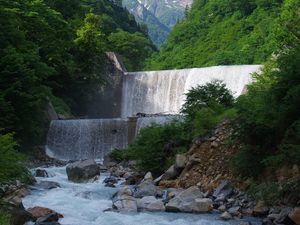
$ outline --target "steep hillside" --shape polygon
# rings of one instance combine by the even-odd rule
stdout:
[[[193,0],[187,0],[183,1],[175,0],[172,1],[168,0],[164,1],[158,0],[123,0],[123,6],[127,8],[135,17],[138,22],[146,24],[148,27],[149,35],[153,42],[158,46],[164,43],[172,27],[176,24],[178,20],[182,19],[184,17],[184,13],[186,6],[191,4]]]
[[[188,14],[187,18],[176,25],[169,36],[167,43],[162,46],[160,53],[153,57],[147,68],[156,69],[179,68],[196,67],[216,65],[241,64],[256,64],[264,62],[268,56],[270,56],[274,50],[272,31],[274,28],[274,20],[278,17],[282,4],[282,0],[258,0],[244,1],[228,0],[230,1],[195,0]]]

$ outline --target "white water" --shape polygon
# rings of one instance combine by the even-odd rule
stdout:
[[[165,124],[172,121],[174,119],[179,117],[174,115],[172,116],[158,116],[140,117],[137,120],[135,135],[137,136],[142,128],[144,128],[152,125],[153,124]]]
[[[177,213],[145,213],[123,214],[112,212],[103,212],[103,210],[111,207],[112,203],[110,199],[112,195],[117,191],[113,188],[105,187],[102,182],[106,175],[101,175],[101,180],[93,183],[77,184],[68,181],[65,171],[65,167],[58,168],[56,167],[46,169],[49,173],[55,175],[50,178],[37,178],[38,181],[45,180],[58,182],[62,187],[49,190],[35,190],[23,199],[23,203],[26,208],[37,206],[47,207],[56,211],[64,215],[64,217],[58,221],[63,225],[237,225],[241,221],[231,221],[225,222],[218,219],[219,215],[214,214],[201,214],[201,215]],[[257,225],[262,224],[257,220],[252,220],[252,225]]]
[[[240,65],[238,66],[219,66],[203,68],[157,71],[134,72],[124,75],[122,99],[122,117],[125,118],[129,116],[133,116],[139,113],[154,114],[159,113],[174,114],[178,114],[185,99],[185,93],[193,87],[204,84],[213,80],[222,80],[233,93],[235,97],[239,96],[242,92],[246,85],[252,82],[252,78],[251,74],[260,71],[261,67],[260,65]]]
[[[51,122],[47,138],[47,154],[54,158],[70,160],[103,158],[106,154],[115,148],[120,149],[125,148],[128,143],[128,138],[127,119],[88,119],[86,120],[55,120]]]

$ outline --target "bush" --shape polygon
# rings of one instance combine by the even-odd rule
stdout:
[[[1,211],[0,213],[0,225],[10,225],[10,223],[9,216],[5,214],[4,215]]]
[[[28,182],[30,179],[30,174],[25,164],[25,158],[22,154],[17,151],[18,147],[18,144],[14,141],[13,136],[13,135],[9,133],[4,135],[0,135],[0,183],[13,181],[17,179],[24,182]]]
[[[279,186],[277,183],[273,182],[265,182],[263,183],[257,184],[253,184],[249,187],[248,192],[251,195],[256,199],[259,200],[263,200],[266,204],[273,205],[277,203],[278,203],[280,196]]]
[[[155,176],[159,175],[169,167],[172,160],[177,153],[182,152],[186,150],[189,142],[184,135],[183,126],[181,122],[174,121],[168,124],[160,125],[154,124],[148,127],[141,129],[140,133],[133,144],[129,145],[128,149],[127,149],[121,153],[121,159],[125,154],[127,158],[134,159],[138,161],[138,166],[141,171],[151,171]],[[119,157],[120,152],[113,154],[118,157]]]

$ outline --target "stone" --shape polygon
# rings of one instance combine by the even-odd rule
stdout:
[[[176,212],[180,211],[181,212],[194,212],[198,213],[203,212],[208,212],[212,210],[213,208],[213,203],[211,199],[207,198],[203,198],[203,194],[196,185],[191,187],[182,191],[175,196],[174,198],[170,199],[168,203],[166,205],[166,211],[171,211]]]
[[[218,207],[218,210],[222,212],[226,211],[226,206],[224,205],[222,205]]]
[[[101,174],[98,166],[94,160],[84,160],[82,161],[78,161],[70,164],[66,167],[66,171],[68,176],[68,180],[79,183],[81,182],[85,182],[94,177]]]
[[[13,225],[22,225],[27,222],[33,219],[32,215],[24,209],[23,204],[22,207],[7,207],[9,208],[8,212],[11,217],[11,221]]]
[[[300,225],[300,209],[298,206],[297,208],[293,208],[295,209],[291,212],[290,212],[288,216],[295,224]]]
[[[223,220],[229,220],[233,218],[231,214],[228,212],[226,211],[220,215],[220,218]]]
[[[251,225],[251,222],[243,221],[244,222],[240,222],[239,225]]]
[[[233,192],[233,188],[230,182],[231,181],[225,180],[224,179],[214,192],[213,195],[214,198],[218,198],[221,194],[225,198],[229,197]]]
[[[177,154],[175,160],[175,166],[174,164],[175,169],[180,170],[181,170],[185,167],[187,158],[186,158],[185,154]]]
[[[29,208],[27,210],[33,217],[33,218],[37,219],[41,217],[44,217],[50,214],[56,213],[58,216],[59,218],[63,218],[63,215],[57,213],[55,211],[48,208],[36,206],[37,207]]]
[[[57,222],[59,219],[59,214],[58,214],[54,212],[54,213],[49,214],[39,218],[36,220],[36,224],[40,224],[39,225],[46,223],[47,224],[53,222]]]
[[[49,176],[46,170],[45,169],[41,169],[39,168],[35,170],[35,175],[34,173],[35,177],[49,177]]]
[[[113,208],[116,209],[121,212],[137,212],[137,203],[135,198],[131,196],[124,194],[120,195],[118,195],[113,201]]]
[[[174,165],[173,165],[171,166],[170,166],[168,170],[162,175],[161,180],[161,181],[164,180],[171,180],[176,178],[176,176],[177,178],[180,172],[176,169]]]
[[[148,196],[161,197],[163,194],[162,190],[159,187],[155,186],[153,182],[148,180],[143,182],[137,186],[136,185],[136,189],[134,193],[134,197],[139,198],[143,198],[141,197]]]
[[[144,177],[144,181],[148,180],[153,181],[153,177],[151,172],[147,172]]]
[[[118,179],[116,177],[112,176],[105,178],[103,182],[104,183],[110,183],[114,184],[118,183]]]
[[[269,210],[269,209],[265,204],[263,201],[258,201],[258,202],[253,209],[253,215],[256,216],[264,216],[268,214]]]
[[[228,213],[229,213],[233,216],[239,216],[240,214],[241,207],[239,206],[234,206],[236,207],[232,207],[228,209]]]
[[[140,199],[137,199],[137,204],[139,212],[140,211],[145,211],[154,212],[161,211],[165,211],[165,207],[163,201],[161,199],[157,199],[153,196],[146,196]]]
[[[60,187],[59,183],[51,181],[42,181],[38,183],[33,187],[35,187],[41,189],[47,189],[47,190],[56,188],[60,188]]]

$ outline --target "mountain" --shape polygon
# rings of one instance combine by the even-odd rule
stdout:
[[[250,0],[244,1],[230,0],[226,1],[220,0],[194,0],[192,7],[188,12],[186,18],[177,23],[171,32],[166,43],[160,48],[160,52],[151,59],[147,69],[161,69],[184,68],[198,67],[218,65],[241,64],[262,64],[273,52],[275,47],[273,43],[276,28],[274,23],[278,18],[282,9],[283,0]]]
[[[146,24],[148,28],[148,32],[150,37],[154,43],[158,46],[165,42],[171,29],[178,21],[184,17],[186,6],[191,5],[192,0],[182,0],[184,1],[176,0],[123,0],[122,2],[123,6],[129,10],[135,17],[137,22]]]

